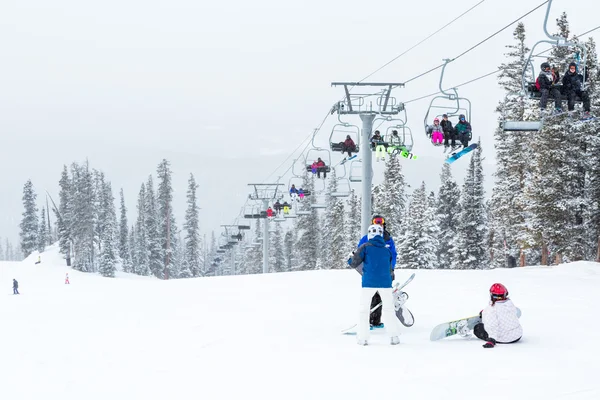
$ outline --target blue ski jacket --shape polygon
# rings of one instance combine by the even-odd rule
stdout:
[[[384,231],[384,238],[386,246],[387,247],[388,247],[392,254],[392,270],[394,270],[396,265],[397,252],[396,250],[394,241],[388,231]],[[360,239],[360,240],[357,246],[358,247],[368,242],[367,234]]]
[[[360,246],[349,261],[350,265],[354,268],[358,268],[362,263],[362,288],[392,288],[392,273],[393,269],[392,265],[393,255],[381,236],[376,236],[366,243]]]

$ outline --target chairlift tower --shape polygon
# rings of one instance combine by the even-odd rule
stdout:
[[[345,93],[345,100],[340,101],[333,106],[331,113],[336,112],[341,115],[347,114],[351,114],[359,115],[362,121],[362,131],[360,141],[360,152],[362,160],[362,192],[361,215],[361,231],[363,235],[366,234],[371,222],[372,205],[371,200],[373,171],[372,164],[372,152],[370,144],[370,137],[372,132],[374,119],[378,116],[384,116],[397,115],[400,111],[404,110],[404,104],[400,103],[396,104],[396,99],[390,96],[393,88],[404,87],[403,83],[379,83],[357,82],[332,82],[331,86],[343,86]],[[383,87],[379,94],[350,94],[350,89],[355,86],[360,87]],[[377,95],[377,104],[375,109],[370,101],[367,105],[364,100]]]
[[[254,190],[249,196],[250,200],[262,201],[264,211],[269,207],[269,202],[277,199],[280,192],[279,190],[280,186],[284,186],[284,183],[261,183],[257,184],[248,184],[248,186],[252,186]],[[263,273],[269,273],[269,219],[265,218],[263,229]]]

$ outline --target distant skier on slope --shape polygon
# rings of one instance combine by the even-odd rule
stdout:
[[[371,225],[368,230],[368,241],[360,246],[349,261],[352,268],[358,268],[362,263],[362,284],[357,339],[358,345],[367,345],[369,337],[369,327],[371,300],[374,294],[378,292],[382,300],[382,306],[387,324],[387,332],[390,336],[390,342],[393,346],[399,343],[398,321],[395,316],[394,302],[392,288],[392,279],[393,269],[392,264],[393,254],[384,241],[384,229],[382,225]]]
[[[65,284],[70,284],[69,277],[68,273],[66,273],[65,282]]]
[[[20,294],[18,290],[18,281],[15,279],[13,279],[13,294]]]
[[[394,271],[396,263],[397,254],[394,241],[389,231],[387,232],[385,218],[380,215],[374,215],[372,219],[372,224],[377,225],[381,225],[383,228],[383,239],[387,248],[389,248],[392,254],[392,281],[395,280],[395,275]],[[375,327],[381,327],[381,321],[382,311],[381,307],[371,313],[370,320],[370,324]],[[373,308],[382,301],[379,294],[375,293],[372,299],[371,308]],[[367,235],[362,237],[357,246],[359,247],[368,241]]]
[[[492,348],[497,344],[505,344],[514,343],[520,340],[523,332],[517,314],[517,310],[515,306],[508,297],[508,291],[505,286],[499,283],[494,283],[490,289],[490,305],[481,312],[482,323],[475,325],[473,333],[478,338],[488,342],[482,346],[485,348]]]

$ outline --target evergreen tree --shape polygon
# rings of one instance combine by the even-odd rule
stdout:
[[[27,257],[38,248],[38,234],[39,228],[36,201],[37,196],[34,191],[32,182],[29,179],[24,186],[22,199],[23,201],[24,211],[22,214],[23,218],[20,224],[21,232],[20,230],[21,246],[23,254]]]
[[[119,257],[121,258],[123,265],[123,270],[129,269],[129,267],[125,265],[128,261],[130,255],[129,242],[128,222],[127,217],[127,209],[125,204],[124,193],[121,187],[120,194],[120,212],[119,235]]]
[[[44,207],[42,207],[41,211],[39,231],[38,232],[38,251],[43,252],[47,246],[51,244],[51,239],[48,232],[47,228],[46,219],[46,211]]]
[[[0,261],[8,261],[5,256],[5,252],[2,246],[1,239],[0,242]]]
[[[71,251],[72,237],[71,230],[72,224],[71,220],[72,202],[72,189],[71,180],[68,174],[67,166],[64,164],[59,185],[59,208],[57,212],[57,224],[59,245],[60,251],[65,257],[67,261],[67,265],[71,266]]]
[[[193,277],[201,276],[201,243],[199,231],[199,208],[197,202],[197,190],[198,186],[192,173],[188,181],[187,202],[187,208],[185,218],[184,228],[186,232],[185,241],[185,256],[186,266]]]
[[[145,222],[145,231],[148,257],[148,266],[152,274],[158,278],[163,280],[164,272],[164,263],[161,238],[159,232],[158,213],[156,203],[156,198],[154,192],[153,177],[150,175],[146,184],[145,197],[145,208],[144,212]]]
[[[393,236],[400,236],[403,232],[405,227],[404,220],[404,216],[406,212],[406,184],[404,176],[402,172],[402,166],[398,157],[390,157],[386,165],[386,169],[384,173],[383,194],[383,201],[381,205],[381,209],[375,209],[376,213],[381,214],[386,218],[386,230],[393,232]]]
[[[270,241],[270,272],[282,272],[286,271],[286,265],[284,253],[283,240],[283,230],[280,223],[276,223],[274,233],[269,237]]]
[[[347,230],[347,238],[346,240],[350,242],[351,247],[350,251],[355,250],[355,246],[360,240],[362,236],[361,231],[361,199],[357,195],[354,189],[352,189],[350,197],[347,203],[348,207]]]
[[[534,156],[532,144],[533,135],[527,132],[512,132],[508,134],[499,127],[494,133],[496,154],[495,184],[493,188],[490,214],[492,218],[489,223],[491,243],[490,253],[492,265],[496,267],[504,266],[505,260],[503,254],[507,251],[507,256],[516,258],[520,253],[534,246],[535,241],[527,223],[528,215],[525,188],[531,181],[532,160]],[[522,90],[522,73],[528,58],[529,49],[525,44],[526,35],[524,25],[519,23],[513,34],[515,44],[507,45],[506,62],[500,66],[502,70],[498,81],[507,94],[497,108],[503,120],[539,120],[539,100],[526,100],[513,94]],[[536,77],[527,76],[528,82]]]
[[[399,264],[406,268],[435,268],[436,264],[436,249],[435,244],[436,238],[432,236],[437,225],[436,219],[431,217],[433,212],[428,200],[424,181],[419,188],[414,190],[410,200],[406,222],[406,227],[403,237],[398,247],[398,258]]]
[[[586,190],[586,259],[600,261],[600,127],[597,121],[585,123],[582,127],[582,133],[587,139],[587,154],[582,159],[584,160],[587,173]],[[587,73],[589,78],[585,85],[590,97],[591,109],[593,115],[598,115],[600,112],[600,69],[598,66],[598,59],[595,42],[592,37],[586,42],[587,52]]]
[[[542,256],[542,263],[550,250],[559,263],[565,255],[565,261],[579,260],[584,258],[586,233],[584,228],[586,173],[586,155],[589,138],[585,136],[586,128],[574,124],[574,120],[565,116],[558,116],[545,121],[542,131],[533,137],[532,146],[534,152],[531,169],[532,173],[531,184],[526,188],[527,210],[531,217],[527,221],[531,230],[532,242],[538,248],[534,254],[536,258]],[[552,49],[550,61],[564,71],[567,64],[573,60],[572,48],[557,47]],[[557,20],[558,28],[558,35],[568,38],[570,30],[565,13]]]
[[[290,271],[294,269],[295,263],[293,256],[294,253],[293,248],[293,244],[295,243],[296,239],[294,236],[295,229],[290,229],[292,230],[287,230],[284,236],[284,240],[283,245],[284,249],[285,265],[286,271]]]
[[[5,257],[7,261],[16,261],[17,259],[13,250],[13,247],[11,243],[6,238],[6,257]]]
[[[137,207],[138,215],[135,228],[135,233],[136,239],[132,272],[140,275],[147,276],[151,274],[150,265],[150,246],[147,232],[149,219],[147,218],[146,214],[148,202],[146,189],[144,184],[142,183],[138,197],[138,203]]]
[[[440,174],[441,182],[437,204],[437,215],[439,219],[439,230],[437,252],[438,268],[450,269],[454,262],[452,245],[453,245],[458,226],[458,219],[460,208],[457,206],[460,199],[460,190],[452,175],[450,164],[444,163]]]
[[[96,196],[94,184],[93,175],[89,168],[89,163],[86,161],[85,165],[81,166],[75,163],[71,167],[72,176],[71,197],[73,206],[71,213],[71,236],[73,241],[74,255],[74,259],[73,268],[83,272],[92,272],[96,271],[97,255],[95,239],[96,204]]]
[[[454,249],[455,255],[454,269],[481,269],[487,267],[486,239],[487,235],[485,202],[484,198],[485,194],[483,186],[483,174],[481,152],[482,154],[481,142],[479,141],[477,149],[473,152],[461,194],[461,203],[459,221]]]
[[[130,273],[135,273],[134,257],[136,246],[136,239],[135,226],[131,226],[130,230],[129,228],[128,241],[126,259],[123,260],[123,272]]]
[[[175,214],[173,210],[173,204],[172,173],[170,169],[170,163],[164,158],[157,168],[157,173],[159,181],[157,201],[158,207],[159,234],[162,252],[164,259],[164,270],[166,273],[165,279],[168,279],[172,271],[174,276],[179,268],[179,265],[175,265],[176,255],[174,254],[175,246],[173,245],[177,240],[176,235],[178,231],[175,220]]]
[[[324,235],[320,243],[324,248],[324,259],[328,269],[339,269],[347,267],[348,254],[354,245],[348,240],[345,219],[345,211],[343,202],[339,198],[331,196],[331,193],[338,192],[337,177],[333,168],[330,178],[328,190],[328,207],[325,212],[323,228]]]
[[[98,215],[98,219],[102,226],[100,238],[101,243],[100,248],[99,273],[106,277],[114,277],[116,268],[119,241],[117,237],[118,227],[115,207],[111,184],[104,181],[104,174],[100,172],[99,176],[101,177],[98,195],[99,202]]]

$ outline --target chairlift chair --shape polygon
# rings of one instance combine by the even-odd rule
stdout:
[[[563,37],[551,35],[547,29],[547,25],[553,0],[548,0],[547,7],[543,26],[543,30],[548,39],[541,40],[534,44],[531,50],[522,72],[522,88],[520,96],[528,95],[531,98],[536,99],[541,98],[541,93],[537,88],[535,82],[536,76],[533,61],[535,49],[539,44],[546,43],[550,44],[554,47],[572,47],[581,49],[583,53],[583,60],[578,60],[583,66],[581,73],[584,78],[581,89],[585,90],[586,74],[587,49],[585,45],[570,41]],[[533,132],[541,130],[543,123],[543,118],[539,121],[508,121],[506,120],[501,123],[501,128],[506,132],[512,131],[517,132]],[[561,92],[561,101],[568,101],[567,94],[562,92],[562,85],[556,85]],[[583,100],[577,95],[575,101],[579,103]],[[528,69],[531,73],[530,77],[535,81],[528,80]]]
[[[341,152],[343,149],[342,143],[346,140],[346,136],[349,135],[354,141],[356,148],[353,152],[358,153],[360,148],[360,127],[344,122],[340,121],[340,117],[338,114],[338,119],[341,123],[336,124],[332,129],[329,140],[330,144],[330,149],[335,152]]]
[[[449,120],[454,117],[458,118],[459,114],[464,114],[467,121],[471,123],[472,116],[471,109],[472,109],[470,100],[463,97],[459,97],[458,92],[456,88],[452,88],[447,91],[442,87],[443,79],[446,67],[451,60],[446,58],[442,69],[439,82],[439,89],[442,94],[432,98],[424,118],[424,129],[427,137],[431,137],[428,129],[429,125],[433,124],[433,120],[438,117],[440,120],[443,114],[447,114]],[[439,101],[441,99],[445,100],[441,105]],[[472,138],[472,132],[469,138],[469,142]]]
[[[350,170],[349,175],[349,181],[352,182],[362,182],[362,160],[358,159],[359,160],[351,160],[349,170]]]
[[[337,178],[338,188],[337,187],[338,190],[330,193],[330,196],[337,198],[345,197],[349,197],[351,193],[351,187],[350,180],[347,178],[340,177],[342,178]],[[340,184],[342,183],[343,187],[340,191]]]

